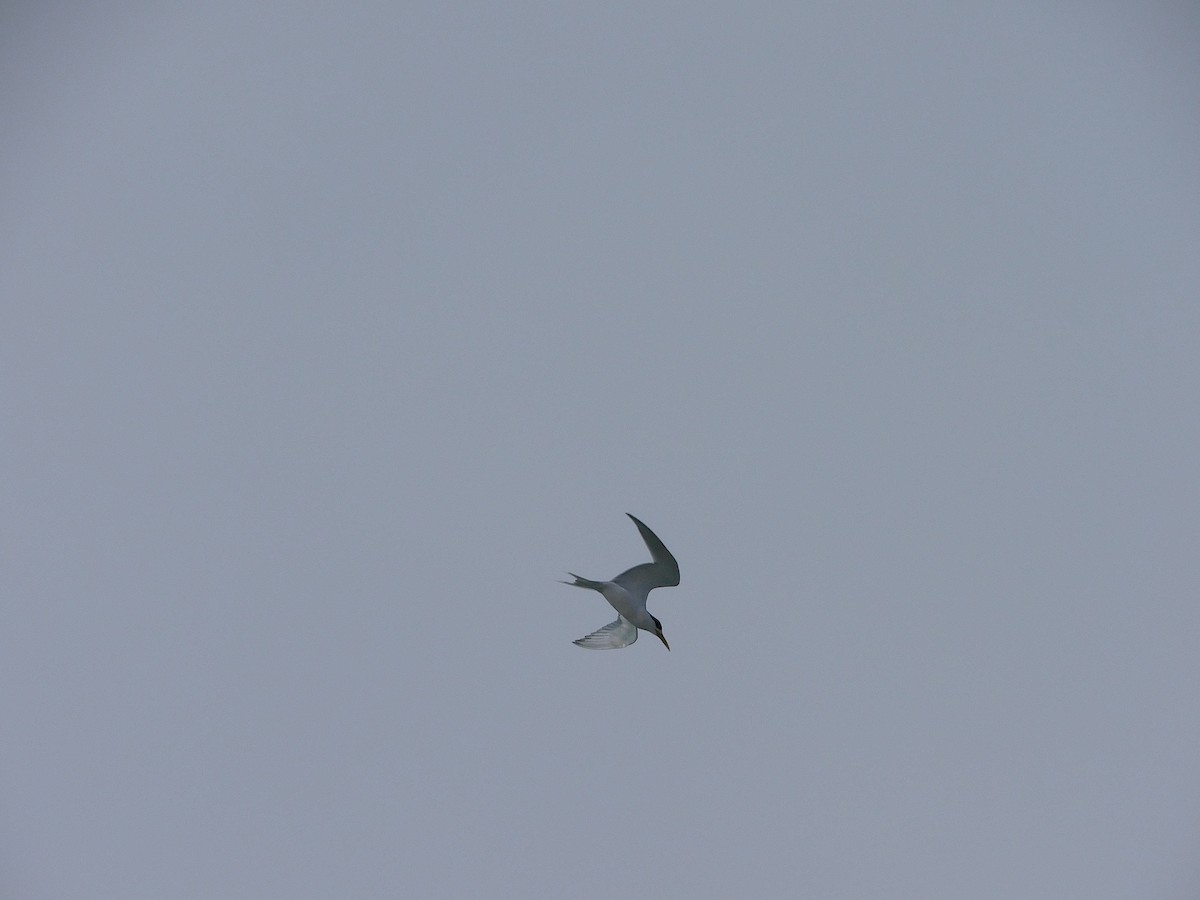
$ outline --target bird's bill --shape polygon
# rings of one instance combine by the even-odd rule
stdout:
[[[656,634],[659,638],[669,651],[670,649],[669,645],[665,637],[661,632],[657,632]]]

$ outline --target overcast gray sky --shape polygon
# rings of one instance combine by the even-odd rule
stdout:
[[[1200,305],[1200,16],[1192,3],[217,3],[6,6],[0,17],[0,401],[0,593],[0,879],[12,898],[485,897],[1194,898],[1200,894]],[[612,620],[603,598],[555,583],[568,570],[604,579],[648,557],[625,511],[643,518],[680,560],[682,585],[650,595],[673,651],[647,637],[622,652],[586,652],[570,642]]]

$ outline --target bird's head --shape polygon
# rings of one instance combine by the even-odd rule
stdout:
[[[651,616],[655,628],[654,632],[668,650],[669,652],[670,648],[669,645],[664,635],[661,622],[655,617]]]

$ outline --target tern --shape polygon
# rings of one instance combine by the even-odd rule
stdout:
[[[646,610],[647,595],[653,588],[678,586],[681,580],[678,563],[659,538],[643,523],[631,514],[626,513],[638,529],[654,561],[637,565],[607,581],[593,581],[568,572],[574,580],[563,584],[599,591],[619,614],[616,621],[574,642],[578,646],[590,649],[619,649],[634,643],[637,639],[639,629],[652,633],[670,650],[659,620]]]

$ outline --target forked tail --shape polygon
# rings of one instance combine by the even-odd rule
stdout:
[[[603,582],[599,582],[583,578],[573,573],[567,573],[576,580],[572,582],[564,581],[560,582],[566,584],[573,586],[590,589],[602,592]]]

